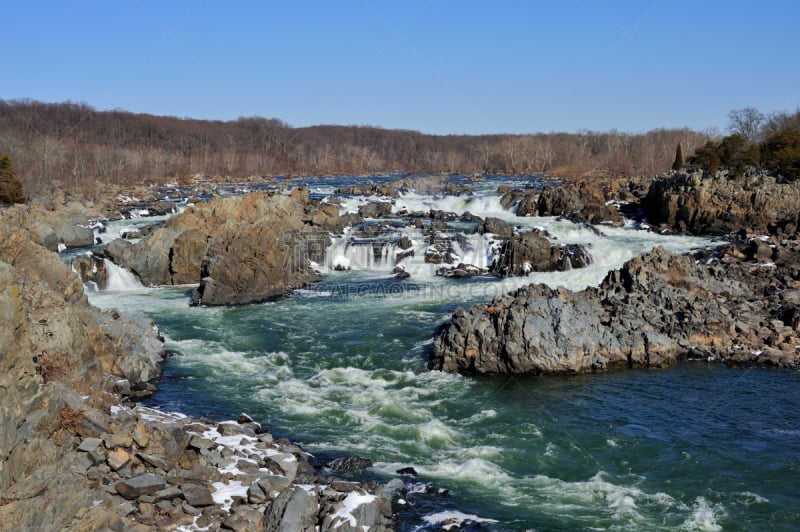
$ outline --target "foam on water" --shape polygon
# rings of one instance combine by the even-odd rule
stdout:
[[[706,532],[716,532],[723,529],[717,520],[725,514],[723,505],[710,505],[703,496],[697,498],[692,508],[691,515],[681,524],[680,529],[693,531],[698,530]]]
[[[130,271],[113,263],[109,259],[104,259],[104,263],[107,274],[106,290],[118,292],[123,291],[134,291],[143,289],[145,287],[138,278]]]

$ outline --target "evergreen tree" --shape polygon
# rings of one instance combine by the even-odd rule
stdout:
[[[683,161],[682,148],[679,142],[676,149],[675,159],[671,168],[675,171],[680,171],[683,167]]]
[[[4,204],[25,203],[25,195],[22,183],[16,176],[16,172],[9,156],[5,155],[0,160],[0,204]]]

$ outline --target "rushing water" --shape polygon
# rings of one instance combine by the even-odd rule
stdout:
[[[328,271],[322,284],[276,302],[232,308],[189,308],[186,288],[147,289],[119,282],[114,290],[90,294],[94,304],[113,307],[150,316],[167,336],[171,352],[155,402],[165,409],[225,419],[246,411],[274,432],[294,438],[322,460],[345,454],[367,456],[374,460],[373,476],[390,479],[400,467],[415,467],[423,481],[449,490],[449,494],[413,497],[416,506],[403,514],[403,530],[432,529],[430,516],[451,510],[479,516],[490,530],[629,529],[786,529],[800,528],[800,400],[798,372],[759,369],[733,370],[699,360],[661,371],[619,371],[600,375],[540,378],[501,376],[470,378],[425,370],[433,331],[458,305],[482,301],[531,281],[577,289],[598,283],[608,270],[658,244],[679,252],[710,244],[707,240],[664,236],[629,228],[602,228],[603,236],[563,220],[517,217],[499,207],[493,182],[471,198],[430,198],[409,194],[396,201],[395,209],[437,208],[506,218],[520,225],[545,227],[562,242],[588,244],[596,262],[589,268],[501,280],[485,277],[463,280],[437,278],[417,255],[410,265],[411,279],[398,281],[382,265],[349,256],[355,267],[347,272]],[[475,236],[469,254],[489,253],[491,243]]]

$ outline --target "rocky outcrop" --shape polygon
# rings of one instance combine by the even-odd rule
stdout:
[[[499,373],[570,374],[602,371],[612,367],[649,368],[668,366],[683,358],[698,357],[722,360],[731,364],[759,363],[784,367],[797,367],[800,361],[796,346],[800,344],[795,302],[800,274],[797,269],[800,242],[780,246],[778,264],[746,262],[737,257],[745,257],[739,250],[729,247],[722,260],[700,263],[691,256],[673,255],[660,248],[626,263],[621,269],[610,272],[599,287],[578,292],[533,285],[496,298],[488,305],[478,305],[466,310],[460,307],[437,333],[429,365],[431,369],[468,373]]]
[[[701,234],[725,234],[740,231],[750,234],[779,233],[793,235],[797,232],[800,207],[800,184],[783,182],[762,172],[752,172],[740,178],[730,177],[721,171],[713,176],[698,172],[693,174],[677,173],[661,178],[652,184],[646,197],[642,203],[645,214],[651,223],[662,228],[682,233]]]
[[[161,341],[151,323],[123,318],[116,311],[102,312],[88,304],[80,279],[65,266],[54,253],[33,242],[29,233],[4,223],[0,235],[0,426],[0,523],[12,523],[17,530],[69,530],[74,518],[93,506],[99,493],[86,489],[87,477],[73,470],[77,454],[70,442],[75,433],[96,431],[103,423],[103,410],[125,393],[132,393],[146,382],[158,376],[163,353]]]
[[[93,230],[89,225],[88,219],[99,217],[98,213],[79,203],[71,203],[57,210],[49,210],[40,205],[18,205],[2,210],[2,225],[7,230],[18,229],[26,231],[33,241],[51,251],[57,251],[60,246],[69,248],[91,246],[95,244],[95,235]]]
[[[31,345],[35,345],[37,370],[45,382],[56,379],[79,391],[99,390],[118,391],[120,387],[130,388],[154,379],[160,374],[160,365],[163,355],[162,342],[151,321],[121,317],[117,311],[102,312],[89,304],[83,290],[81,279],[59,260],[58,256],[31,241],[28,232],[15,231],[10,233],[0,232],[0,260],[12,268],[13,279],[20,297],[19,304],[24,305],[26,318],[30,323],[27,334]]]
[[[105,260],[92,254],[85,254],[77,256],[72,259],[70,264],[72,269],[76,272],[83,282],[94,286],[98,290],[103,290],[107,288],[108,280],[108,275]]]
[[[588,179],[584,181],[565,183],[555,187],[545,187],[539,195],[534,211],[527,210],[527,204],[521,202],[518,211],[518,215],[523,216],[534,214],[540,216],[561,216],[573,221],[593,224],[606,223],[616,226],[621,226],[623,222],[619,211],[606,198],[599,183]]]
[[[557,216],[564,217],[578,223],[622,225],[622,216],[618,207],[625,211],[628,204],[637,203],[647,195],[652,178],[638,177],[618,177],[595,176],[567,178],[555,184],[545,186],[543,190],[512,190],[505,188],[499,191],[503,193],[501,204],[508,209],[516,205],[516,211],[519,216]]]
[[[499,275],[527,275],[532,272],[563,271],[583,267],[591,263],[591,256],[584,247],[576,244],[571,245],[553,244],[545,235],[543,231],[535,229],[533,231],[514,236],[504,241],[501,246],[499,256],[491,266],[491,273]]]
[[[147,285],[174,285],[199,284],[192,296],[192,305],[236,305],[269,300],[319,279],[308,261],[320,261],[329,242],[328,231],[339,228],[338,211],[334,206],[323,205],[310,201],[306,190],[295,189],[291,196],[258,192],[243,196],[222,197],[189,209],[169,219],[147,238],[134,244],[120,239],[110,243],[104,253],[115,262],[131,270]]]

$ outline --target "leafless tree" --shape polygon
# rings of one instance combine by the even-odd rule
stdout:
[[[756,142],[759,138],[761,131],[761,127],[765,120],[764,114],[752,107],[748,107],[743,109],[733,110],[728,113],[729,123],[728,128],[731,133],[742,135],[751,142]]]

